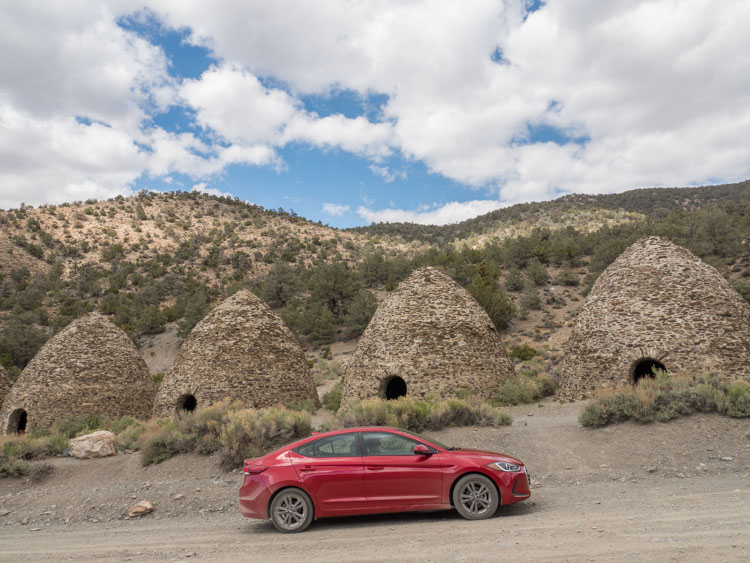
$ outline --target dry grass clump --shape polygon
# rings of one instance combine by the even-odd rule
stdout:
[[[430,399],[420,400],[403,397],[395,400],[372,399],[352,402],[338,412],[338,423],[343,427],[370,426],[391,426],[419,432],[425,430],[437,430],[452,426],[503,426],[512,424],[512,417],[504,411],[476,398],[437,400]]]
[[[22,434],[0,437],[0,477],[20,477],[29,474],[30,466],[28,462],[61,454],[68,447],[69,442],[67,437],[59,434],[44,436]]]
[[[732,382],[727,382],[713,375],[706,375],[695,378],[689,377],[670,377],[662,371],[655,379],[641,380],[638,385],[616,392],[604,392],[588,404],[579,415],[579,423],[584,426],[604,426],[612,423],[631,420],[641,423],[648,423],[655,420],[665,422],[677,417],[698,412],[713,412],[735,418],[750,417],[750,383],[741,380]]]
[[[244,459],[261,455],[287,442],[310,435],[311,431],[310,413],[303,411],[290,410],[285,408],[268,408],[257,410],[243,408],[240,404],[224,401],[196,411],[183,414],[177,420],[159,419],[149,421],[136,437],[128,436],[133,449],[139,449],[143,466],[161,462],[177,454],[192,452],[205,455],[220,452],[222,466],[226,468],[239,467]]]
[[[241,410],[230,413],[222,430],[220,438],[221,448],[221,464],[225,469],[240,467],[246,458],[257,457],[269,452],[278,447],[303,437],[311,435],[312,430],[309,412],[283,409],[266,408],[259,410]]]
[[[557,383],[547,375],[535,374],[533,372],[516,375],[504,382],[498,394],[492,400],[493,404],[504,406],[532,403],[538,401],[544,397],[554,395],[557,389]]]

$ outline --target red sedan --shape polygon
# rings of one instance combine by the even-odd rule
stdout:
[[[259,458],[244,460],[244,481],[239,493],[241,513],[246,517],[271,520],[280,532],[301,532],[316,518],[352,515],[456,508],[462,517],[474,520],[489,518],[499,507],[527,499],[531,495],[526,469],[519,460],[494,452],[450,447],[410,432],[393,428],[371,427],[339,430],[312,435]]]

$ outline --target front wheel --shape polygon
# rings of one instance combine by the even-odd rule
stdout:
[[[459,479],[453,490],[453,503],[459,514],[466,519],[477,520],[489,518],[496,512],[500,502],[499,495],[496,488],[490,479],[482,475],[476,474],[469,474]]]
[[[273,499],[270,509],[271,519],[275,527],[280,531],[284,533],[294,533],[303,531],[309,526],[313,519],[314,511],[312,502],[309,496],[302,490],[295,488],[290,488],[282,491]]]

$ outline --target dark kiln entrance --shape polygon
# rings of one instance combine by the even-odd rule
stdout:
[[[181,396],[178,400],[178,409],[184,411],[191,412],[195,410],[197,406],[197,401],[194,395],[190,394],[186,394]]]
[[[9,420],[7,434],[18,433],[23,433],[26,431],[27,423],[27,412],[23,409],[16,409],[10,414]]]
[[[405,396],[407,391],[407,387],[405,382],[402,378],[397,376],[394,376],[387,380],[385,387],[384,393],[387,400],[397,399],[398,397]]]
[[[640,379],[646,377],[654,379],[656,371],[666,371],[665,365],[656,360],[649,358],[643,358],[634,364],[632,372],[632,380],[634,384],[638,383]]]

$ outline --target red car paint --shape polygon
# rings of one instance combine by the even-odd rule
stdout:
[[[269,519],[269,506],[274,494],[288,487],[303,489],[313,501],[315,518],[364,514],[413,511],[433,509],[450,509],[452,487],[460,477],[470,473],[480,473],[490,478],[500,494],[500,505],[504,506],[527,499],[531,495],[526,471],[521,461],[499,453],[469,449],[450,449],[430,440],[395,428],[369,427],[347,429],[317,434],[290,444],[263,457],[245,460],[245,478],[239,492],[240,511],[245,517]],[[411,439],[430,448],[432,455],[370,455],[310,457],[296,451],[300,446],[335,435],[360,433],[359,444],[372,432],[393,434]],[[504,471],[487,466],[495,462],[506,462],[520,466],[518,471]],[[361,446],[357,453],[363,453]]]

